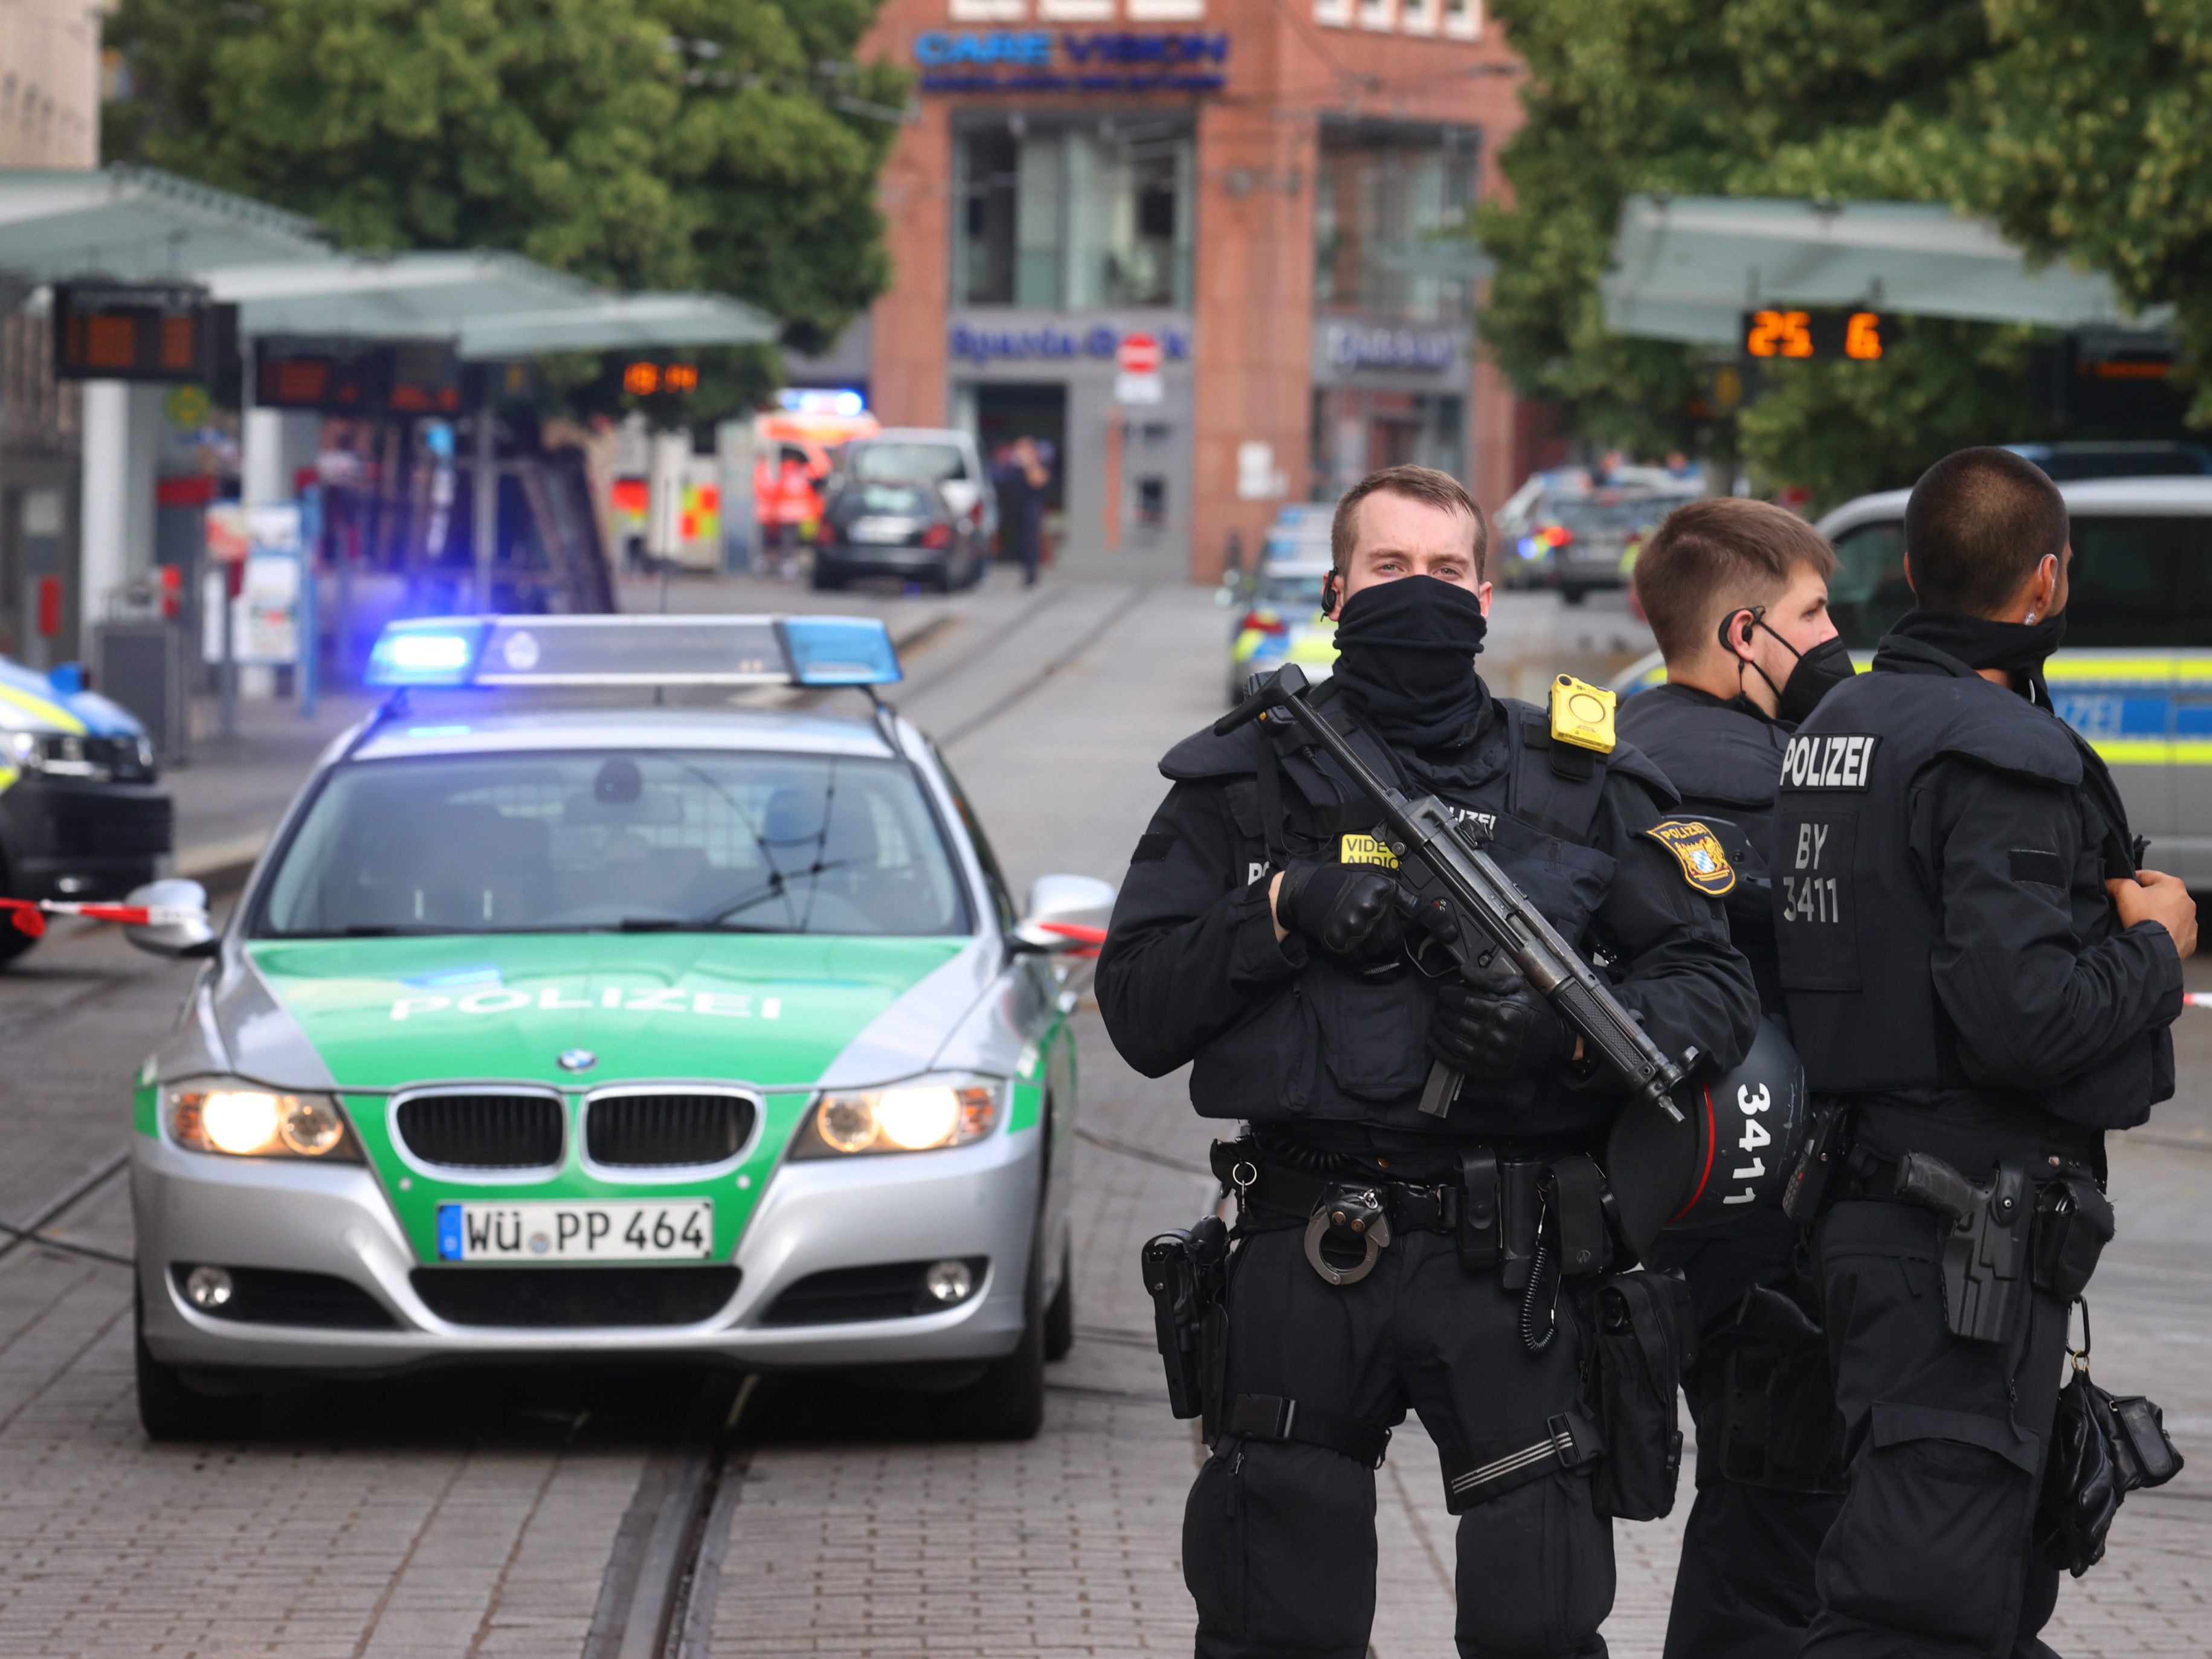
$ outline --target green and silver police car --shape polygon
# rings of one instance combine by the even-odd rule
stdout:
[[[975,816],[931,741],[875,698],[900,672],[883,626],[853,617],[523,617],[395,623],[375,646],[369,678],[396,695],[321,757],[219,935],[190,920],[133,930],[143,948],[205,960],[178,1027],[138,1075],[132,1152],[141,1416],[155,1438],[198,1437],[234,1421],[240,1396],[315,1376],[374,1376],[455,1362],[670,1355],[758,1369],[854,1369],[937,1392],[953,1431],[1022,1437],[1040,1423],[1043,1364],[1071,1342],[1068,1199],[1076,1076],[1065,956],[1100,937],[1113,889],[1087,877],[1043,877],[1018,912]],[[782,707],[737,706],[750,686],[801,687]],[[867,694],[851,711],[811,706],[842,686]],[[146,896],[171,908],[194,896],[167,882]]]

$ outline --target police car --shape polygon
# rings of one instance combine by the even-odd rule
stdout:
[[[0,963],[21,955],[40,936],[27,907],[46,902],[70,904],[118,898],[159,876],[172,851],[172,808],[167,793],[157,787],[154,750],[142,726],[121,707],[76,684],[70,670],[57,680],[0,657],[0,898],[25,902],[22,906],[0,906]]]
[[[1317,558],[1271,561],[1260,566],[1250,595],[1232,629],[1226,699],[1232,704],[1243,700],[1244,684],[1253,674],[1270,672],[1291,662],[1297,663],[1310,681],[1319,682],[1331,674],[1336,656],[1335,624],[1322,611],[1323,581],[1334,567],[1326,554]]]
[[[441,1363],[652,1353],[768,1368],[873,1368],[878,1380],[934,1390],[951,1431],[1021,1437],[1039,1425],[1044,1363],[1070,1346],[1069,1139],[1076,1109],[1071,993],[1056,953],[1099,939],[1113,889],[1087,877],[1043,877],[1018,914],[976,820],[931,741],[874,698],[900,672],[883,626],[860,618],[532,617],[394,623],[374,647],[369,678],[398,695],[322,756],[219,936],[189,921],[135,929],[143,948],[207,960],[179,1024],[138,1076],[132,1149],[141,1417],[155,1438],[200,1436],[234,1420],[236,1395],[318,1374],[374,1375]],[[759,686],[799,687],[792,704],[855,687],[856,708],[732,706]],[[191,896],[157,883],[149,902]]]
[[[2083,734],[2109,764],[2136,832],[2151,840],[2150,863],[2198,888],[2212,886],[2212,477],[2158,477],[2060,482],[2070,515],[2074,550],[2065,642],[2045,667],[2057,711]],[[1866,666],[1883,632],[1914,603],[1904,574],[1904,514],[1908,489],[1859,497],[1826,514],[1817,526],[1835,545],[1839,566],[1831,586],[1831,611],[1856,665]],[[1663,681],[1664,666],[1655,652],[1631,666],[1614,684],[1626,696]]]

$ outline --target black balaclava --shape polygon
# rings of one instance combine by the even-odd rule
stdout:
[[[1779,687],[1757,662],[1736,655],[1730,633],[1737,617],[1746,613],[1741,607],[1723,618],[1719,631],[1721,644],[1739,664],[1739,676],[1745,666],[1759,674],[1778,700],[1775,720],[1794,726],[1803,721],[1832,687],[1851,678],[1855,671],[1840,635],[1835,635],[1801,653],[1765,621],[1765,606],[1748,607],[1753,623],[1770,634],[1796,658],[1796,665]]]
[[[1334,676],[1352,708],[1390,743],[1422,748],[1462,741],[1485,705],[1486,693],[1473,666],[1486,635],[1487,623],[1475,593],[1464,587],[1421,574],[1380,582],[1362,589],[1342,604],[1335,639],[1339,654]]]
[[[2028,700],[2049,709],[2052,705],[2044,673],[2045,662],[2061,645],[2066,630],[2066,614],[2063,609],[2033,623],[2014,623],[1948,611],[1914,610],[1894,623],[1891,632],[1943,651],[1970,668],[2000,670],[2016,676]]]

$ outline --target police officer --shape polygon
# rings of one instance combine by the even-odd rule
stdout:
[[[1101,1012],[1123,1057],[1152,1077],[1192,1063],[1192,1098],[1203,1116],[1249,1121],[1251,1138],[1220,1146],[1243,1204],[1226,1295],[1227,1348],[1206,1410],[1212,1450],[1189,1495],[1182,1543],[1203,1657],[1359,1659],[1368,1651],[1376,1560],[1374,1478],[1389,1430],[1412,1407],[1436,1443],[1458,1535],[1458,1651],[1468,1657],[1598,1655],[1614,1587],[1610,1530],[1591,1495],[1597,1439],[1584,1413],[1584,1279],[1559,1273],[1563,1234],[1588,1269],[1603,1228],[1589,1148],[1623,1099],[1548,1006],[1507,971],[1478,988],[1408,964],[1407,909],[1370,807],[1291,729],[1271,720],[1185,740],[1161,763],[1172,787],[1135,851],[1098,968]],[[1670,1054],[1693,1045],[1724,1066],[1744,1054],[1757,1012],[1750,974],[1667,823],[1673,793],[1651,765],[1601,731],[1569,742],[1543,712],[1492,695],[1473,670],[1489,611],[1486,522],[1457,482],[1428,468],[1395,467],[1368,477],[1337,507],[1327,609],[1339,620],[1337,672],[1315,702],[1382,775],[1454,805],[1566,939],[1604,949],[1623,1001]],[[1465,1073],[1447,1116],[1419,1110],[1434,1057]]]
[[[1796,1229],[1778,1208],[1757,1208],[1717,1225],[1664,1237],[1651,1261],[1686,1273],[1698,1326],[1698,1364],[1685,1381],[1698,1420],[1697,1494],[1687,1520],[1665,1647],[1666,1659],[1795,1659],[1814,1610],[1814,1559],[1841,1502],[1832,1394],[1809,1285],[1797,1266]],[[1825,538],[1797,515],[1765,501],[1723,496],[1691,503],[1669,514],[1638,556],[1635,592],[1666,660],[1667,681],[1623,707],[1620,732],[1662,769],[1681,794],[1680,811],[1718,830],[1739,877],[1724,899],[1732,936],[1750,962],[1768,1015],[1782,1012],[1770,884],[1774,803],[1787,735],[1853,667],[1827,610],[1834,556]]]
[[[1776,905],[1781,978],[1814,1098],[1846,1131],[1820,1167],[1833,1170],[1816,1235],[1816,1267],[1850,1462],[1849,1494],[1820,1554],[1808,1659],[1913,1655],[2049,1656],[2038,1637],[2055,1603],[2057,1572],[2033,1559],[2029,1531],[2060,1383],[2066,1314],[2111,1226],[2102,1194],[2104,1132],[2137,1125],[2174,1086],[2169,1024],[2183,1005],[2182,963],[2196,948],[2195,907],[2181,881],[2145,868],[2106,768],[2052,710],[2042,665],[2064,634],[2069,527],[2060,493],[2034,465],[1999,448],[1972,448],[1946,457],[1921,477],[1905,509],[1906,573],[1917,604],[1882,641],[1870,672],[1831,692],[1786,746],[1777,812]]]

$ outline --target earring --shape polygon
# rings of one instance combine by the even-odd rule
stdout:
[[[2032,609],[2027,614],[2026,622],[2029,624],[2034,623],[2037,619],[2037,612]]]

